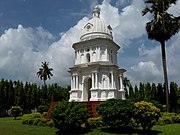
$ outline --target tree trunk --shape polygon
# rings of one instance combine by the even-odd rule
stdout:
[[[44,87],[46,85],[46,81],[47,80],[43,79]]]
[[[166,62],[166,56],[165,45],[165,41],[161,41],[161,45],[162,57],[162,61],[164,74],[164,78],[165,88],[164,88],[166,95],[166,101],[167,113],[169,110],[169,96],[168,81],[167,71]]]

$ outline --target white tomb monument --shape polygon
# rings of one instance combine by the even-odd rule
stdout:
[[[105,101],[111,98],[116,98],[125,99],[125,92],[124,87],[122,82],[123,78],[123,74],[126,70],[119,68],[117,64],[117,54],[120,47],[113,41],[112,30],[110,25],[107,26],[100,18],[100,9],[96,6],[93,10],[93,17],[84,25],[82,30],[82,34],[80,38],[80,42],[74,43],[72,47],[74,48],[75,52],[75,65],[68,70],[71,74],[71,84],[70,97],[69,101],[85,102],[86,101]]]

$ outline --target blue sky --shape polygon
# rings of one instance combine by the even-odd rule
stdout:
[[[113,34],[114,40],[121,48],[118,55],[118,62],[120,67],[127,69],[126,75],[134,85],[140,82],[163,82],[163,74],[162,69],[160,47],[158,42],[154,41],[148,40],[145,29],[145,23],[151,19],[150,15],[142,17],[141,12],[145,5],[143,0],[65,0],[0,0],[0,74],[1,78],[34,82],[41,84],[43,83],[37,78],[36,73],[38,69],[41,65],[41,61],[49,61],[51,66],[54,70],[52,79],[47,82],[52,83],[58,83],[61,85],[70,85],[70,76],[67,70],[74,65],[74,51],[72,47],[73,42],[78,42],[81,35],[81,30],[83,26],[92,16],[92,10],[95,5],[99,5],[101,12],[100,16],[106,23],[108,25],[110,24],[113,29]],[[167,58],[169,81],[174,81],[180,84],[180,65],[179,61],[180,57],[179,50],[180,52],[180,35],[178,32],[171,40],[167,42]],[[179,17],[180,11],[180,0],[178,0],[176,5],[174,5],[167,11]]]

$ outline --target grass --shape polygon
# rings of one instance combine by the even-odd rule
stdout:
[[[15,121],[13,117],[8,117],[4,118],[0,118],[0,135],[56,135],[57,131],[55,128],[44,127],[32,126],[22,124],[22,121],[19,116],[18,118],[20,118],[16,120]],[[149,134],[166,135],[179,135],[180,133],[180,124],[168,124],[170,125],[158,126],[154,126],[151,133]],[[90,132],[89,132],[84,135],[116,135],[119,133],[115,132],[109,131],[108,130],[104,128],[100,129],[99,127],[99,129],[95,129]],[[128,130],[128,134],[134,135],[138,135],[143,134],[142,130],[140,129],[136,129],[131,132],[131,134]],[[122,132],[121,135],[123,135]],[[125,135],[125,132],[124,134]],[[127,135],[127,132],[126,134]]]
[[[22,124],[22,120],[18,117],[15,121],[13,117],[7,117],[5,118],[0,118],[0,135],[56,135],[56,130],[55,128],[43,127],[31,126]]]

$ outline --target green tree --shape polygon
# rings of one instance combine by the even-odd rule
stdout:
[[[55,127],[61,131],[61,135],[63,133],[69,134],[76,133],[80,132],[82,128],[81,125],[86,122],[89,116],[89,114],[88,110],[85,106],[85,105],[81,103],[73,102],[61,101],[63,102],[58,102],[58,103],[52,111],[52,115],[55,126]]]
[[[167,111],[169,111],[169,101],[168,94],[169,96],[168,87],[168,78],[166,64],[166,58],[165,41],[167,41],[168,40],[179,31],[180,25],[180,17],[176,17],[171,14],[170,15],[167,11],[169,7],[173,4],[175,4],[177,0],[145,0],[145,2],[147,5],[146,7],[142,12],[143,17],[145,14],[150,13],[153,15],[153,19],[149,22],[146,23],[146,29],[148,36],[149,39],[158,41],[161,45],[162,59],[163,68],[164,72],[165,92],[166,92],[166,101]]]
[[[52,68],[49,68],[49,62],[45,62],[47,61],[43,62],[42,63],[41,68],[39,68],[39,71],[37,73],[38,77],[42,80],[43,80],[45,86],[46,84],[46,80],[52,78],[50,77],[54,75],[51,73],[53,70]]]
[[[143,100],[144,100],[145,96],[144,83],[140,82],[139,87],[139,91],[140,99]]]
[[[138,124],[140,124],[144,131],[150,130],[155,124],[158,120],[161,115],[160,113],[160,109],[156,107],[150,102],[140,101],[142,102],[138,102],[133,105],[135,106],[134,113],[134,117],[133,117]]]
[[[21,110],[20,106],[12,106],[11,111],[10,109],[11,113],[11,114],[14,118],[16,121],[16,119],[20,114],[22,112],[22,108]]]
[[[157,91],[156,88],[157,90],[156,85],[155,83],[152,83],[152,87],[151,85],[152,89],[152,93],[151,94],[152,100],[156,100]]]
[[[158,101],[162,104],[164,104],[164,99],[162,98],[164,98],[163,94],[164,96],[163,88],[161,83],[158,83],[157,88],[157,95],[156,100]]]
[[[152,91],[151,85],[148,81],[147,85],[146,83],[144,87],[145,87],[145,99],[146,101],[150,101],[152,99],[151,95]]]
[[[124,127],[128,127],[130,123],[130,121],[133,115],[132,111],[133,109],[133,105],[131,101],[130,100],[114,99],[109,99],[105,102],[103,102],[99,104],[96,108],[97,111],[99,115],[101,115],[103,119],[102,119],[104,123],[109,127],[107,128],[114,129],[118,129]]]
[[[124,88],[126,92],[125,95],[127,99],[129,96],[129,90],[130,84],[131,86],[130,80],[128,80],[126,76],[125,78],[124,76],[123,81]]]
[[[170,85],[170,92],[169,96],[170,100],[170,106],[171,104],[170,108],[171,112],[174,108],[176,113],[177,100],[178,100],[177,94],[178,86],[175,82],[171,82]]]

